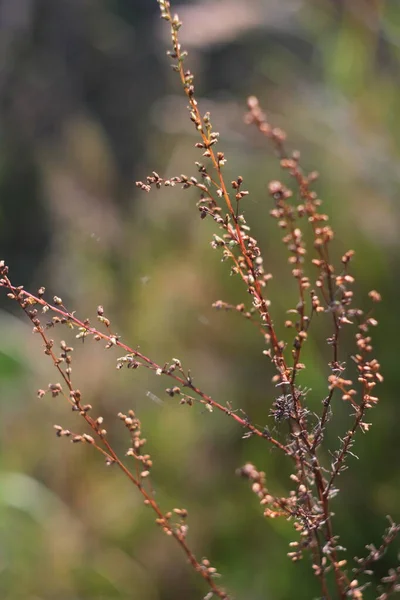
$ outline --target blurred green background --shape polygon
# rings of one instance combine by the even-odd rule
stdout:
[[[161,364],[177,356],[192,372],[196,384],[219,401],[244,410],[256,424],[274,426],[268,414],[276,391],[271,384],[272,368],[262,353],[262,341],[254,329],[237,315],[212,311],[211,304],[218,299],[233,302],[248,301],[245,291],[210,247],[213,223],[198,219],[195,194],[175,188],[145,195],[133,185],[154,169],[162,175],[195,174],[195,138],[176,75],[168,68],[169,27],[159,19],[156,0],[1,0],[0,7],[1,38],[0,101],[0,256],[9,264],[12,281],[34,291],[45,284],[50,299],[55,293],[82,317],[95,317],[97,305],[102,303],[115,331]],[[268,215],[271,205],[266,186],[270,178],[283,178],[270,146],[242,121],[247,95],[257,94],[274,124],[288,131],[290,147],[301,150],[304,168],[321,172],[316,186],[336,232],[335,258],[354,247],[357,305],[368,307],[367,291],[378,288],[384,300],[377,313],[381,326],[374,332],[375,348],[385,378],[370,434],[356,437],[355,458],[340,479],[334,526],[349,557],[365,555],[365,543],[379,543],[387,513],[400,520],[400,412],[398,394],[399,269],[400,47],[400,3],[381,0],[216,0],[173,4],[184,23],[180,42],[188,49],[203,114],[208,109],[227,156],[227,182],[241,174],[251,195],[246,199],[246,216],[263,248],[267,270],[274,274],[271,290],[273,314],[282,336],[285,314],[297,301],[279,231]],[[0,589],[3,600],[156,599],[201,598],[206,592],[201,580],[189,569],[179,548],[157,528],[137,493],[116,469],[106,468],[95,451],[54,438],[53,423],[81,431],[82,424],[60,399],[37,399],[35,391],[58,379],[22,314],[2,293],[0,300]],[[290,487],[288,463],[261,440],[242,438],[243,431],[224,415],[178,405],[163,392],[171,383],[146,371],[116,371],[114,355],[91,342],[75,343],[73,383],[104,418],[111,440],[122,453],[128,446],[127,435],[115,414],[133,407],[139,414],[154,462],[153,484],[164,509],[185,506],[189,511],[189,542],[198,557],[206,555],[224,576],[221,582],[235,597],[248,600],[312,599],[321,595],[308,560],[293,565],[285,555],[295,535],[291,523],[264,520],[257,500],[234,470],[249,459],[266,472],[270,490],[283,495]],[[329,328],[324,318],[307,346],[308,369],[302,377],[313,410],[319,410],[326,391]],[[325,449],[335,450],[349,425],[349,410],[338,401]],[[376,583],[396,561],[396,547],[380,562],[366,598],[375,598]],[[341,355],[345,361],[353,351],[350,342]],[[66,330],[54,331],[55,340],[65,338]],[[284,441],[286,432],[278,427],[274,434]],[[150,401],[147,392],[164,400],[160,403]]]

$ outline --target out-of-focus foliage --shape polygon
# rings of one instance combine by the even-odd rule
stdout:
[[[153,169],[165,175],[192,174],[199,155],[177,79],[167,66],[168,29],[159,21],[156,0],[1,0],[0,11],[2,25],[0,85],[0,255],[9,263],[14,281],[33,289],[43,284],[83,317],[94,316],[101,302],[119,334],[161,363],[177,355],[206,393],[245,411],[257,424],[266,424],[274,391],[260,339],[248,324],[232,314],[212,312],[213,300],[246,301],[239,281],[229,277],[229,269],[209,247],[213,224],[199,220],[193,193],[176,189],[143,196],[133,185]],[[370,289],[379,289],[384,299],[374,340],[385,378],[381,403],[373,413],[371,433],[357,439],[355,450],[359,457],[341,477],[334,525],[350,555],[363,556],[365,543],[378,542],[388,513],[400,519],[399,424],[397,333],[399,318],[399,127],[400,5],[395,2],[359,0],[220,0],[183,3],[176,7],[184,23],[181,42],[187,48],[203,110],[209,110],[228,160],[227,181],[241,174],[250,192],[245,213],[263,247],[269,271],[275,275],[270,288],[275,323],[282,323],[296,299],[279,233],[268,215],[271,206],[265,189],[269,179],[282,177],[277,161],[264,139],[241,124],[247,95],[256,94],[274,122],[288,132],[290,147],[301,149],[304,165],[321,173],[317,188],[336,232],[337,258],[350,247],[356,249],[357,304],[362,306]],[[27,322],[1,297],[0,330],[1,431],[0,436],[0,591],[3,599],[112,598],[148,600],[201,597],[202,587],[173,542],[160,532],[136,493],[116,470],[106,468],[94,452],[54,438],[53,422],[76,429],[82,425],[60,400],[36,399],[35,390],[56,378]],[[115,355],[91,344],[75,343],[74,384],[105,419],[111,439],[122,452],[129,442],[116,414],[133,406],[140,415],[154,462],[154,486],[165,507],[184,506],[189,509],[190,543],[198,555],[207,555],[224,575],[224,582],[238,599],[312,599],[319,594],[308,563],[293,565],[285,556],[294,533],[288,522],[264,522],[259,505],[234,470],[249,459],[266,472],[270,488],[286,490],[290,484],[285,460],[260,440],[241,440],[242,432],[226,416],[178,405],[163,392],[168,383],[143,371],[115,371]],[[326,392],[327,331],[308,343],[309,366],[303,377],[316,411]],[[326,442],[334,451],[348,426],[348,407],[339,406]],[[384,576],[395,557],[395,548],[377,567],[378,576]],[[163,399],[161,404],[150,401],[148,391]],[[354,350],[350,344],[343,352],[346,360]]]

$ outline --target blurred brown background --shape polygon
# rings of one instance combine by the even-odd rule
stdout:
[[[160,364],[178,356],[202,389],[224,404],[243,409],[258,425],[271,424],[268,414],[275,393],[260,337],[237,315],[213,312],[214,300],[248,301],[243,289],[209,245],[214,225],[197,217],[196,195],[176,189],[142,194],[133,184],[154,169],[162,175],[195,174],[194,130],[186,115],[186,103],[165,53],[169,45],[168,26],[159,19],[156,0],[0,0],[0,255],[9,263],[12,280],[32,290],[45,284],[50,299],[55,293],[82,317],[95,317],[97,304],[103,304],[116,332]],[[398,2],[345,0],[206,0],[173,4],[184,24],[180,41],[188,51],[203,112],[209,109],[228,159],[227,181],[241,174],[251,194],[246,200],[246,216],[263,248],[267,267],[274,275],[271,296],[276,323],[283,323],[285,311],[297,302],[280,236],[268,214],[271,207],[266,189],[269,179],[282,176],[272,150],[242,119],[247,95],[257,94],[274,124],[288,131],[290,147],[301,149],[304,168],[322,173],[316,186],[336,232],[336,257],[349,248],[356,249],[357,304],[367,306],[367,291],[378,288],[384,299],[374,340],[385,378],[370,434],[357,437],[357,456],[339,482],[342,491],[334,505],[336,530],[350,557],[365,554],[364,544],[379,541],[387,515],[400,519],[399,423],[397,333],[399,325],[399,120],[400,6]],[[205,590],[174,543],[160,532],[137,494],[116,470],[106,468],[98,454],[54,437],[53,423],[78,429],[82,426],[61,399],[36,399],[36,391],[57,378],[24,318],[3,294],[0,299],[0,597],[9,600],[135,599],[158,600],[202,598]],[[91,343],[75,342],[73,382],[104,417],[112,442],[123,453],[129,442],[116,414],[133,406],[140,416],[154,462],[153,483],[163,507],[185,506],[189,511],[190,542],[198,557],[206,555],[224,576],[222,582],[238,599],[309,600],[320,595],[308,561],[293,566],[285,556],[294,534],[291,523],[263,520],[258,502],[234,471],[249,459],[266,472],[271,489],[282,495],[289,487],[289,465],[263,441],[241,439],[243,432],[224,415],[181,406],[163,392],[170,383],[145,371],[116,371],[114,355]],[[309,368],[303,376],[312,408],[318,411],[326,390],[329,330],[322,328],[307,345]],[[339,404],[325,447],[335,450],[349,425],[348,409]],[[396,547],[376,568],[380,578],[396,558]],[[354,350],[350,345],[342,353],[345,361]],[[152,403],[148,391],[164,401]],[[59,329],[56,340],[68,334]],[[365,598],[375,598],[372,587]]]

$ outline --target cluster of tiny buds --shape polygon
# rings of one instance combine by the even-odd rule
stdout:
[[[37,394],[39,398],[43,398],[46,393],[50,392],[53,398],[54,398],[58,397],[61,392],[62,394],[62,385],[59,383],[50,383],[48,384],[48,388],[47,390],[39,389],[37,393]]]
[[[7,265],[6,265],[4,260],[0,260],[0,277],[7,277],[8,273],[9,270]],[[5,280],[1,279],[0,282],[1,285],[6,285],[6,284]]]
[[[382,583],[387,586],[387,590],[380,595],[376,600],[387,600],[393,593],[400,592],[400,567],[398,567],[389,569],[388,575],[381,579]]]
[[[72,361],[71,353],[73,352],[73,349],[70,345],[69,347],[63,339],[60,343],[61,353],[60,352],[60,357],[56,360],[58,364],[62,362],[65,362],[67,366],[66,365],[65,372],[69,378],[70,377],[72,369],[71,365]]]
[[[264,516],[271,518],[275,518],[285,514],[282,510],[278,510],[287,502],[287,499],[281,499],[279,500],[270,495],[265,485],[265,473],[259,470],[251,463],[246,463],[245,465],[237,470],[237,474],[247,479],[251,482],[251,490],[258,496],[261,505],[271,505],[275,508],[266,507],[264,511]]]
[[[203,192],[208,192],[208,187],[211,182],[211,180],[204,166],[199,163],[196,163],[203,179],[204,183],[199,182],[195,177],[189,177],[183,174],[179,176],[175,176],[168,179],[162,179],[157,172],[153,171],[151,176],[147,176],[146,183],[137,180],[136,185],[143,191],[150,192],[151,188],[154,185],[158,190],[162,187],[173,187],[178,184],[182,185],[182,189],[188,189],[192,187],[195,187]]]
[[[105,328],[109,328],[110,326],[110,320],[104,316],[104,309],[102,305],[99,305],[97,308],[97,319],[107,327]]]
[[[181,393],[181,391],[179,387],[177,386],[175,386],[171,388],[166,388],[166,392],[170,397],[174,397],[176,395],[180,395]]]
[[[256,124],[261,132],[278,144],[283,144],[286,139],[286,133],[279,128],[272,128],[270,124],[267,121],[265,114],[260,107],[258,99],[254,96],[248,97],[247,104],[250,111],[245,116],[245,122],[248,124]]]
[[[202,570],[206,571],[209,576],[214,577],[218,577],[220,576],[215,567],[212,567],[210,562],[207,558],[203,558],[201,561],[200,566]]]
[[[261,302],[256,296],[256,282],[261,287],[265,287],[266,283],[272,278],[271,273],[264,273],[263,259],[256,239],[248,234],[249,229],[245,223],[243,215],[238,215],[237,220],[240,230],[241,240],[246,249],[244,253],[234,258],[235,263],[230,270],[232,274],[242,273],[242,278],[246,284],[249,292],[253,297],[253,304],[256,309],[261,310],[263,306]],[[225,222],[222,226],[229,232],[221,237],[215,234],[211,243],[212,249],[223,248],[222,262],[233,257],[232,250],[239,245],[236,231],[229,228]],[[264,306],[270,306],[270,301],[264,301]]]
[[[130,354],[127,355],[122,357],[118,357],[116,367],[117,369],[121,369],[125,366],[129,369],[137,369],[143,363],[141,363],[135,359],[134,355]]]
[[[242,303],[235,305],[230,304],[220,300],[218,300],[212,304],[212,307],[218,310],[235,311],[241,314],[246,318],[251,319],[254,309],[247,311],[244,304]]]
[[[400,532],[400,525],[395,523],[389,516],[388,518],[389,522],[389,526],[382,537],[382,542],[378,549],[374,544],[367,544],[365,549],[369,550],[369,554],[363,558],[354,557],[355,561],[359,566],[352,571],[356,574],[363,573],[367,575],[371,575],[374,573],[368,567],[380,560],[385,553],[388,547],[395,539]],[[400,570],[398,570],[398,574],[400,575]]]
[[[174,508],[173,511],[168,511],[164,516],[156,518],[156,524],[162,527],[163,531],[170,536],[175,533],[182,541],[186,538],[188,531],[188,526],[186,522],[187,517],[188,513],[186,509],[178,508]],[[178,523],[171,523],[172,516],[179,517]],[[149,500],[145,500],[145,504],[150,504]]]
[[[311,290],[311,303],[313,310],[317,313],[324,312],[325,310],[323,306],[321,304],[317,294],[316,294],[315,290]]]
[[[73,411],[79,411],[81,416],[85,416],[92,410],[92,406],[90,404],[82,405],[81,400],[81,391],[71,389],[69,393],[69,398]],[[93,438],[85,434],[82,436],[73,434],[68,430],[66,430],[59,426],[55,426],[58,437],[75,435],[72,440],[73,442],[84,441],[93,443]],[[38,392],[38,397],[40,398],[44,397],[46,393],[51,393],[53,398],[57,397],[64,392],[60,383],[50,383],[47,390],[39,389]],[[92,421],[92,427],[100,437],[104,437],[107,435],[107,431],[102,427],[103,421],[103,417],[99,416],[96,420]]]
[[[354,600],[362,600],[363,598],[363,592],[365,588],[366,588],[368,584],[360,585],[358,580],[357,579],[353,579],[348,585],[347,596],[348,597]]]
[[[130,433],[131,439],[131,446],[126,453],[127,456],[133,456],[136,460],[140,462],[142,466],[142,470],[140,474],[141,479],[149,476],[151,467],[153,463],[149,454],[141,454],[141,448],[146,444],[146,439],[142,438],[141,425],[140,421],[136,416],[134,410],[129,410],[127,415],[122,413],[118,413],[118,418],[122,420]]]
[[[54,425],[54,427],[57,437],[66,437],[71,438],[71,442],[76,443],[83,443],[94,444],[95,442],[94,438],[86,433],[81,435],[72,433],[69,429],[65,429],[58,425]]]
[[[169,21],[171,20],[171,16],[169,11],[170,9],[170,4],[169,0],[157,0],[158,3],[160,7],[161,14],[161,18],[162,18]],[[177,15],[174,19],[176,21],[178,21]]]
[[[347,401],[353,402],[352,399],[357,393],[355,389],[351,387],[353,384],[352,380],[342,378],[343,377],[332,374],[328,378],[329,388],[330,390],[335,389],[339,389],[342,393],[342,400]]]
[[[176,525],[176,529],[175,529],[178,535],[182,537],[183,539],[187,536],[188,530],[188,526],[186,522],[186,519],[188,514],[186,509],[174,508],[173,511],[180,519],[180,522]]]
[[[219,142],[219,132],[212,132],[211,130],[210,113],[206,113],[203,118],[203,122],[208,133],[208,139],[202,142],[197,142],[195,145],[196,148],[201,149],[205,149],[202,155],[206,158],[211,158],[211,152],[210,148],[214,145]]]
[[[288,497],[276,497],[269,493],[265,485],[265,474],[261,472],[251,463],[248,463],[236,472],[247,479],[251,482],[252,491],[258,496],[261,506],[264,506],[264,516],[270,518],[274,518],[282,516],[287,519],[294,518],[294,527],[301,537],[301,542],[293,542],[289,545],[295,549],[288,553],[289,558],[295,562],[301,559],[303,555],[303,551],[313,544],[313,539],[312,532],[320,528],[325,523],[325,518],[319,509],[313,510],[309,510],[305,508],[309,498],[309,493],[306,486],[301,481],[301,477],[293,474],[290,478],[297,483],[297,490],[291,490]]]
[[[239,177],[235,180],[231,182],[232,187],[236,192],[236,193],[235,197],[237,201],[239,201],[244,197],[248,195],[250,193],[247,191],[241,190],[241,186],[243,182],[243,177],[241,176],[237,176]]]

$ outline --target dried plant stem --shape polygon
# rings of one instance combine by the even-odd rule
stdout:
[[[69,391],[68,397],[60,390],[67,400],[79,413],[101,443],[96,443],[95,438],[85,435],[74,435],[71,441],[77,441],[89,443],[106,458],[108,464],[115,464],[139,491],[143,497],[145,505],[149,506],[157,516],[157,522],[167,534],[175,539],[186,555],[189,562],[195,570],[205,580],[213,594],[217,597],[226,600],[230,599],[228,594],[216,584],[213,578],[216,574],[216,570],[210,566],[206,559],[200,563],[187,544],[182,528],[173,526],[170,522],[171,513],[164,514],[156,501],[152,493],[146,490],[139,474],[136,478],[118,456],[106,438],[106,433],[102,426],[102,420],[92,418],[82,403],[81,393],[73,388],[70,377],[60,366],[60,361],[53,351],[53,341],[48,338],[43,327],[37,317],[37,312],[32,310],[33,303],[45,306],[54,312],[62,315],[70,322],[87,329],[85,325],[68,312],[55,306],[51,306],[43,300],[13,286],[3,270],[0,286],[7,287],[34,326],[34,331],[40,335],[44,344],[45,352],[51,359],[54,366],[63,380]],[[160,368],[139,353],[131,352],[155,368]],[[63,430],[57,426],[56,430],[59,436],[69,436],[71,432]],[[93,330],[91,332],[105,340],[111,337]]]
[[[296,280],[298,300],[284,326],[295,331],[291,349],[280,337],[273,319],[266,287],[272,275],[264,271],[262,252],[256,239],[252,237],[241,206],[249,192],[242,189],[243,177],[239,175],[228,187],[224,174],[225,154],[214,149],[220,134],[213,132],[209,112],[202,116],[195,96],[194,77],[184,66],[186,55],[179,42],[180,21],[177,15],[172,16],[169,0],[158,0],[162,17],[171,27],[172,50],[168,53],[174,60],[173,70],[177,72],[188,102],[189,115],[199,137],[196,145],[210,166],[195,162],[201,180],[184,175],[163,179],[155,171],[137,186],[148,193],[151,189],[179,185],[184,189],[195,188],[200,195],[197,205],[201,218],[212,218],[222,232],[221,236],[215,235],[211,244],[231,266],[231,274],[238,275],[252,301],[251,309],[219,301],[213,307],[238,312],[258,328],[267,347],[263,352],[273,364],[273,382],[279,391],[269,407],[271,417],[287,426],[286,444],[272,436],[269,428],[256,426],[246,415],[216,401],[194,384],[190,370],[185,372],[179,359],[160,365],[140,351],[125,344],[113,330],[100,305],[97,310],[97,318],[105,329],[94,328],[88,320],[81,320],[66,308],[58,296],[50,303],[44,299],[44,288],[35,295],[11,283],[5,262],[0,263],[0,284],[25,312],[44,342],[45,354],[49,356],[68,390],[67,395],[60,384],[49,384],[49,391],[55,396],[61,394],[83,418],[96,436],[74,434],[56,425],[57,435],[90,444],[105,457],[108,464],[116,464],[137,488],[156,515],[156,523],[179,543],[193,568],[203,577],[210,589],[207,600],[213,595],[228,599],[226,592],[215,584],[216,571],[207,559],[197,560],[186,542],[185,509],[173,509],[181,520],[178,525],[171,523],[172,513],[164,513],[155,500],[148,476],[153,461],[139,450],[146,440],[141,437],[141,425],[134,412],[118,415],[130,433],[132,445],[127,454],[136,460],[136,475],[129,470],[110,445],[100,417],[94,419],[88,414],[92,407],[82,404],[81,393],[72,386],[70,365],[72,348],[61,342],[61,357],[56,356],[53,341],[47,335],[47,329],[60,323],[78,329],[77,339],[89,338],[106,342],[106,349],[121,348],[126,354],[117,359],[117,367],[144,368],[173,379],[174,387],[165,390],[169,396],[179,398],[181,404],[193,405],[195,399],[212,412],[214,408],[234,419],[245,431],[244,438],[254,435],[269,442],[291,459],[294,470],[290,478],[295,484],[286,497],[279,497],[267,490],[265,474],[249,462],[237,471],[249,481],[264,510],[264,516],[271,518],[283,517],[293,522],[299,540],[291,543],[293,550],[287,554],[294,562],[301,559],[306,550],[310,553],[323,598],[362,600],[365,585],[348,576],[347,561],[338,559],[342,550],[332,524],[332,502],[339,490],[335,487],[337,478],[347,465],[357,431],[367,432],[371,424],[365,421],[366,413],[379,402],[373,389],[383,380],[378,361],[371,357],[372,347],[369,329],[378,323],[369,313],[352,307],[354,278],[348,268],[355,251],[349,249],[341,258],[341,267],[337,270],[331,261],[330,244],[334,236],[326,215],[320,212],[321,201],[310,187],[318,175],[314,172],[307,174],[300,165],[300,154],[296,151],[290,154],[285,147],[286,133],[271,126],[256,97],[249,97],[246,122],[253,125],[271,141],[282,168],[293,180],[298,202],[292,202],[293,191],[279,181],[270,181],[268,189],[275,206],[270,213],[284,233],[282,240],[288,251],[292,277]],[[307,398],[308,390],[301,385],[299,375],[307,366],[302,363],[304,346],[316,321],[327,314],[330,331],[326,398],[318,411],[311,410]],[[323,448],[324,437],[332,412],[333,397],[339,396],[351,409],[351,423],[335,451]],[[380,547],[367,546],[371,553],[364,559],[356,559],[355,575],[368,574],[370,565],[381,557],[400,530],[392,521]],[[357,375],[357,383],[345,378],[346,364],[341,362],[343,338],[342,328],[356,326],[355,341],[356,352],[352,357]],[[315,280],[305,275],[304,262],[308,251],[300,224],[303,217],[310,225],[314,257],[308,262],[316,268]],[[378,599],[384,600],[399,589],[399,568],[381,580],[387,588]],[[53,317],[43,326],[39,317],[39,309]],[[372,302],[380,302],[380,295],[374,290],[368,294]],[[327,467],[326,449],[334,458]]]
[[[312,462],[312,472],[314,476],[319,501],[323,509],[326,532],[325,537],[327,542],[333,540],[333,535],[328,504],[325,494],[325,483],[321,473],[321,467],[314,442],[309,439],[303,408],[301,402],[301,394],[297,393],[295,380],[299,364],[302,342],[301,338],[294,356],[293,368],[288,367],[283,351],[284,345],[279,342],[268,307],[268,303],[263,295],[259,278],[251,254],[246,246],[242,229],[239,222],[238,213],[233,207],[222,172],[222,167],[225,161],[223,153],[214,151],[213,146],[216,138],[211,138],[211,129],[207,119],[202,118],[195,98],[192,74],[184,69],[184,61],[186,54],[182,51],[178,36],[178,32],[181,25],[177,16],[172,17],[169,1],[161,0],[160,5],[163,18],[170,23],[173,51],[169,54],[178,62],[174,68],[179,74],[181,83],[189,103],[190,116],[202,140],[199,146],[205,149],[204,155],[210,159],[218,177],[218,196],[224,199],[232,225],[226,218],[225,227],[231,239],[238,243],[243,262],[247,267],[249,275],[245,275],[234,254],[228,248],[227,253],[233,260],[241,277],[246,283],[254,299],[254,303],[260,314],[262,323],[266,326],[270,339],[273,352],[272,359],[278,371],[280,383],[289,387],[293,400],[293,418],[289,423],[295,446],[294,456],[302,485],[306,488],[307,504],[311,512],[313,507],[307,474],[306,455],[310,455]],[[332,547],[331,556],[338,590],[341,598],[345,597],[346,578],[337,566],[336,550]],[[304,286],[299,278],[301,330],[306,332],[310,319],[305,326],[304,311],[305,302],[304,295]],[[314,559],[319,561],[322,587],[326,596],[325,574],[322,565],[322,553],[321,548],[318,555],[314,550]],[[291,237],[295,241],[295,231],[291,218],[289,218]],[[320,548],[318,531],[313,531],[316,545]],[[303,179],[299,179],[299,183],[306,189]],[[283,156],[283,147],[279,150]],[[330,277],[327,277],[331,288]],[[289,211],[286,204],[284,210]],[[157,175],[156,180],[161,181]]]
[[[252,434],[262,438],[266,438],[272,444],[289,456],[292,456],[291,450],[267,433],[261,430],[244,418],[240,417],[237,413],[215,401],[212,397],[202,391],[189,380],[170,371],[164,366],[158,364],[138,350],[131,347],[121,341],[116,334],[109,333],[105,333],[83,321],[76,317],[74,313],[68,312],[64,306],[57,306],[49,303],[42,298],[34,295],[20,287],[13,286],[7,276],[3,276],[3,282],[0,281],[0,287],[5,287],[14,293],[27,299],[28,304],[38,304],[56,314],[60,315],[70,323],[75,325],[88,335],[107,341],[111,347],[115,346],[121,348],[130,355],[142,361],[141,365],[155,372],[167,376],[189,389],[200,397],[202,402],[226,414],[234,420],[245,429],[249,430]]]

